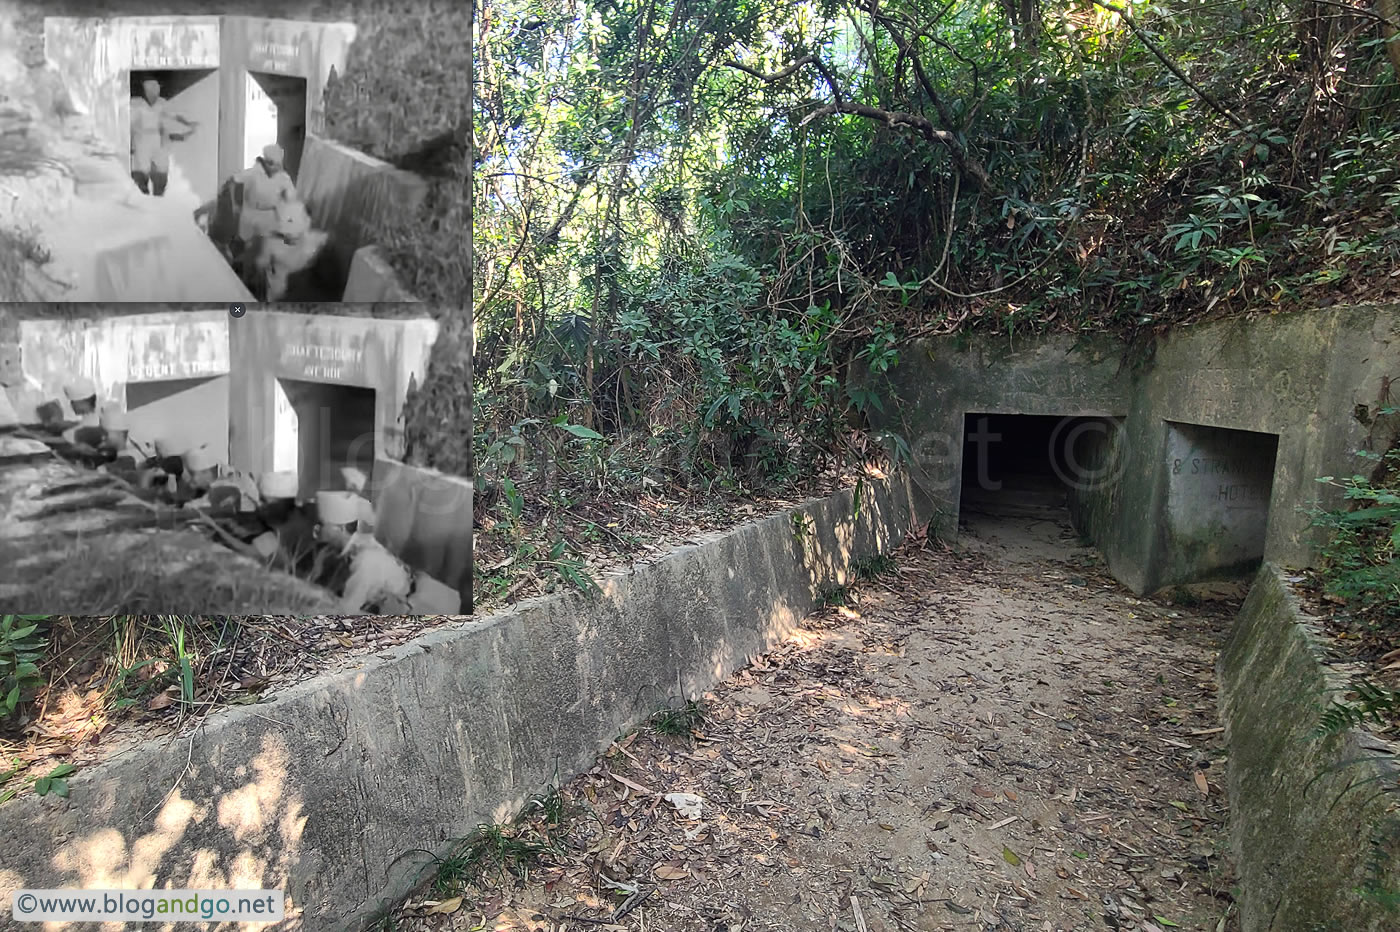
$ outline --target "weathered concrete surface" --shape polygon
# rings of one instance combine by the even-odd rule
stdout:
[[[184,153],[187,176],[197,171],[201,178],[194,188],[205,199],[213,195],[210,185],[249,165],[248,151],[258,152],[268,142],[281,142],[286,149],[300,141],[277,136],[278,125],[270,127],[271,138],[250,138],[262,129],[249,121],[249,103],[257,97],[255,86],[250,86],[250,72],[295,77],[305,81],[303,111],[282,122],[284,132],[317,133],[324,129],[323,96],[332,74],[344,71],[347,53],[357,31],[353,24],[275,20],[237,16],[159,16],[155,17],[45,18],[45,58],[62,74],[76,103],[91,116],[99,132],[120,154],[128,152],[132,71],[209,69],[217,71],[217,104],[176,100],[171,102],[216,114],[216,120],[202,123],[188,141],[177,143],[173,152],[178,162]],[[211,138],[216,142],[207,155],[202,148]]]
[[[391,303],[412,302],[418,300],[403,288],[393,270],[380,253],[378,246],[362,246],[354,251],[341,300],[347,303]]]
[[[1305,614],[1275,567],[1266,564],[1261,570],[1220,657],[1221,706],[1229,747],[1228,781],[1235,862],[1239,871],[1241,932],[1376,932],[1396,928],[1396,917],[1366,902],[1356,891],[1366,878],[1366,863],[1372,853],[1367,843],[1380,819],[1396,819],[1392,811],[1400,770],[1393,762],[1397,747],[1356,730],[1322,740],[1313,735],[1332,690],[1344,684],[1341,668],[1328,664],[1312,618]],[[1393,844],[1382,862],[1387,865],[1383,881],[1391,892],[1400,890],[1400,860]],[[1389,762],[1366,760],[1390,754]]]
[[[218,16],[166,16],[97,18],[46,17],[44,23],[45,57],[62,75],[74,102],[91,117],[97,129],[119,155],[123,169],[129,172],[130,108],[131,99],[130,74],[132,70],[217,69],[220,65],[220,29]],[[200,150],[206,140],[174,143],[171,155],[187,169],[201,173],[201,186],[213,185],[217,164]],[[196,134],[217,139],[218,119],[202,123]]]
[[[299,417],[285,382],[314,383],[374,390],[376,415],[368,430],[359,430],[351,445],[356,460],[399,459],[403,454],[402,410],[410,386],[422,383],[437,330],[436,322],[426,318],[396,319],[310,315],[255,310],[229,329],[231,358],[238,361],[231,371],[231,411],[230,438],[231,464],[236,468],[258,473],[276,469],[299,469]]]
[[[197,18],[179,39],[169,19],[146,21],[91,20],[46,23],[53,71],[35,69],[21,88],[6,86],[5,140],[0,147],[0,180],[9,191],[0,218],[11,229],[26,230],[38,245],[21,284],[8,284],[15,300],[247,302],[252,297],[193,221],[193,212],[201,200],[196,187],[210,187],[216,178],[210,154],[198,155],[217,131],[216,121],[201,130],[208,135],[178,144],[165,198],[141,196],[129,176],[129,72],[133,62],[207,62],[207,42],[199,39],[213,20]],[[45,96],[38,89],[51,75],[58,86]]]
[[[308,138],[298,188],[307,203],[315,226],[330,233],[330,243],[319,259],[318,273],[332,292],[341,293],[347,290],[356,253],[363,247],[374,244],[387,219],[415,210],[426,195],[426,182],[413,174],[396,169],[387,163],[336,143],[318,138]]]
[[[911,475],[921,494],[920,518],[933,521],[933,532],[954,537],[960,508],[965,415],[969,413],[1050,415],[1081,417],[1123,416],[1131,405],[1131,384],[1122,376],[1122,347],[1110,337],[1053,336],[1045,339],[1016,341],[948,338],[920,341],[910,347],[899,365],[891,373],[888,389],[894,397],[884,403],[885,411],[898,411],[898,420],[887,426],[903,435],[912,453]]]
[[[252,164],[252,159],[267,143],[278,142],[288,153],[288,167],[300,186],[307,160],[303,149],[294,164],[292,155],[325,130],[323,103],[326,88],[333,75],[344,73],[348,51],[357,34],[357,27],[350,23],[299,21],[223,15],[220,19],[221,61],[223,65],[220,112],[220,168],[224,177]],[[304,79],[304,113],[295,114],[278,113],[276,122],[264,125],[257,111],[265,105],[265,93],[260,100],[257,74]]]
[[[253,303],[253,296],[208,237],[198,227],[192,217],[197,203],[192,197],[182,197],[178,185],[163,198],[146,197],[130,185],[120,199],[80,200],[66,213],[52,215],[41,228],[52,253],[54,265],[64,271],[63,300],[75,302]]]
[[[70,799],[24,797],[0,808],[0,836],[10,840],[0,855],[0,898],[20,887],[101,886],[248,887],[286,888],[293,919],[284,929],[342,932],[407,890],[430,861],[414,848],[440,852],[483,822],[503,821],[544,784],[591,765],[596,753],[670,695],[695,696],[774,643],[817,604],[820,586],[845,580],[851,560],[893,547],[909,528],[908,488],[900,483],[866,483],[859,511],[848,491],[800,507],[813,520],[803,535],[789,512],[759,520],[603,580],[602,596],[571,594],[532,600],[488,619],[462,621],[370,658],[360,668],[301,683],[261,704],[218,711],[179,744],[179,754],[161,739],[72,777]]]
[[[64,385],[76,376],[90,379],[98,389],[100,403],[118,403],[132,413],[131,438],[148,450],[158,434],[178,425],[193,446],[205,444],[221,459],[227,459],[229,438],[228,376],[231,370],[228,313],[222,310],[180,311],[111,317],[21,320],[17,327],[24,368],[51,397],[64,399]]]
[[[471,598],[473,486],[471,478],[460,478],[390,460],[380,460],[374,463],[371,493],[376,515],[375,524],[376,536],[390,550],[411,566],[454,588],[466,599]]]
[[[1266,543],[1272,483],[1276,465],[1277,438],[1270,434],[1168,422],[1166,456],[1168,463],[1166,497],[1162,518],[1159,580],[1166,582],[1247,575],[1261,564]]]
[[[963,416],[970,412],[1075,415],[1126,415],[1113,469],[1116,475],[1071,499],[1071,509],[1108,560],[1113,575],[1140,594],[1195,580],[1229,569],[1185,522],[1172,523],[1173,502],[1182,500],[1191,474],[1173,474],[1175,459],[1206,458],[1169,446],[1168,422],[1278,435],[1278,452],[1271,483],[1263,556],[1284,565],[1309,565],[1316,545],[1307,506],[1336,504],[1338,493],[1314,481],[1321,475],[1353,475],[1362,463],[1355,453],[1367,440],[1366,420],[1379,409],[1389,376],[1400,370],[1400,308],[1393,306],[1329,309],[1224,321],[1179,329],[1153,345],[1132,349],[1108,340],[1054,336],[1008,342],[1005,338],[957,337],[921,341],[910,347],[881,390],[891,396],[884,407],[899,413],[887,426],[905,436],[914,458],[911,473],[921,489],[920,514],[945,536],[955,536],[960,493]],[[1247,496],[1263,494],[1262,476],[1242,460],[1247,482],[1224,484]],[[1198,563],[1186,551],[1193,546],[1204,556]]]
[[[1144,513],[1158,514],[1168,489],[1171,464],[1163,453],[1167,420],[1276,434],[1279,438],[1264,558],[1281,565],[1309,566],[1317,540],[1306,510],[1311,504],[1335,505],[1340,493],[1315,481],[1321,475],[1352,475],[1363,462],[1354,454],[1366,441],[1367,429],[1355,416],[1359,404],[1376,411],[1388,377],[1400,370],[1400,308],[1393,306],[1336,308],[1221,322],[1179,331],[1160,343],[1135,398],[1137,406],[1129,420],[1127,476],[1157,475],[1148,494],[1124,496],[1129,510],[1155,500],[1158,504]],[[1167,575],[1171,565],[1153,523],[1123,520],[1115,539],[1105,548],[1116,574],[1135,588],[1155,589],[1181,580]]]

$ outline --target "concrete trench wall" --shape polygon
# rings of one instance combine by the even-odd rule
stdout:
[[[412,567],[455,589],[463,599],[459,610],[471,611],[473,567],[473,482],[471,478],[461,478],[391,460],[380,459],[374,463],[369,496],[375,507],[375,536],[389,549]]]
[[[887,379],[873,386],[891,398],[883,407],[899,416],[883,425],[903,435],[912,450],[911,474],[919,489],[919,515],[947,538],[957,534],[965,414],[1008,413],[1121,418],[1121,431],[1105,430],[1102,441],[1086,441],[1086,456],[1103,458],[1116,449],[1109,474],[1071,496],[1071,510],[1081,531],[1104,552],[1114,576],[1140,594],[1256,566],[1261,558],[1299,567],[1310,564],[1316,543],[1307,506],[1336,504],[1338,494],[1314,481],[1321,475],[1352,475],[1362,462],[1354,453],[1367,442],[1368,429],[1356,413],[1378,411],[1388,378],[1400,372],[1400,310],[1393,306],[1328,309],[1224,321],[1178,329],[1150,347],[1130,349],[1100,335],[1019,338],[948,337],[914,342]],[[1209,435],[1200,427],[1277,435],[1277,454],[1267,483],[1244,435]],[[1262,551],[1249,557],[1211,542],[1225,535],[1248,540],[1268,503]]]
[[[1372,833],[1380,826],[1396,827],[1397,746],[1356,730],[1323,740],[1312,735],[1333,692],[1345,684],[1344,669],[1328,664],[1315,620],[1305,614],[1275,566],[1262,567],[1220,656],[1221,707],[1229,751],[1228,781],[1231,817],[1231,841],[1240,877],[1240,916],[1242,932],[1380,932],[1400,926],[1400,915],[1384,911],[1357,893],[1366,878]],[[1391,841],[1381,883],[1392,892],[1400,891],[1400,849]]]
[[[790,512],[755,521],[602,580],[602,596],[560,595],[533,600],[486,619],[459,622],[362,661],[357,667],[290,687],[265,703],[219,711],[174,746],[157,740],[72,777],[70,799],[26,797],[0,807],[0,898],[22,887],[285,887],[294,919],[285,928],[314,932],[344,932],[409,890],[430,862],[414,848],[443,852],[479,824],[507,820],[535,791],[586,768],[615,737],[673,697],[697,695],[773,645],[817,604],[822,585],[845,582],[850,561],[897,545],[910,526],[909,486],[892,481],[866,484],[858,514],[850,490],[797,508],[813,519],[801,535]]]
[[[315,227],[330,233],[330,242],[318,259],[317,273],[327,288],[342,295],[346,302],[393,300],[410,302],[413,298],[401,288],[386,264],[360,252],[375,245],[376,234],[388,218],[417,209],[426,195],[426,182],[419,177],[340,144],[317,138],[308,138],[298,188],[312,216]]]

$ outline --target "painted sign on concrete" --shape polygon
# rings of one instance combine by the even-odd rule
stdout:
[[[355,343],[342,344],[322,343],[292,343],[283,347],[279,363],[279,370],[288,376],[307,381],[326,382],[340,382],[358,385],[366,384],[368,380],[365,348]]]
[[[295,314],[265,311],[249,315],[229,328],[232,379],[231,406],[231,456],[235,467],[255,472],[291,468],[292,457],[308,457],[306,431],[312,427],[332,438],[344,430],[354,434],[356,462],[367,456],[396,458],[402,455],[402,432],[397,429],[410,385],[422,383],[438,325],[428,318],[394,319]],[[323,430],[296,398],[309,399],[315,395],[314,414],[324,408],[333,429]],[[359,411],[365,400],[364,389],[373,389],[373,419]],[[314,391],[307,386],[321,386],[327,390]],[[335,386],[350,390],[337,395]]]
[[[1168,423],[1167,452],[1168,494],[1166,522],[1170,561],[1201,579],[1218,570],[1234,569],[1264,556],[1278,440],[1274,435],[1189,424]]]
[[[193,378],[227,374],[230,368],[227,317],[220,315],[222,319],[190,322],[178,321],[154,323],[135,322],[126,326],[126,342],[128,349],[127,382]]]
[[[153,70],[205,68],[218,68],[220,63],[220,43],[218,18],[175,17],[162,19],[152,18],[137,18],[115,21],[115,35],[122,36],[129,49],[128,67]]]
[[[194,378],[226,375],[230,368],[228,327],[230,319],[225,311],[184,311],[90,319],[68,320],[21,320],[18,328],[27,369],[54,397],[61,397],[64,384],[76,376],[89,378],[97,385],[102,401],[123,402],[127,383],[169,379]]]
[[[94,382],[101,402],[120,404],[130,412],[131,438],[146,447],[158,436],[177,431],[192,445],[205,444],[221,459],[225,458],[229,438],[228,376],[230,365],[227,311],[170,312],[91,319],[21,320],[18,327],[26,372],[41,384],[47,397],[63,399],[65,386],[78,376]]]

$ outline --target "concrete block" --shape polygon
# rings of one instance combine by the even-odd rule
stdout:
[[[302,174],[298,177],[298,189],[310,208],[316,228],[330,232],[330,244],[323,254],[323,275],[330,287],[348,290],[355,254],[364,246],[376,243],[379,235],[392,219],[414,211],[426,195],[426,181],[389,164],[329,140],[310,138],[306,143]]]
[[[1266,543],[1278,440],[1277,435],[1169,422],[1167,426],[1167,458],[1169,463],[1162,533],[1168,538],[1158,576],[1159,585],[1204,580],[1214,575],[1235,576],[1255,570],[1262,561]]]
[[[473,482],[469,479],[449,476],[439,472],[388,460],[376,460],[372,481],[376,535],[385,546],[411,566],[470,598],[471,582]]]
[[[394,272],[383,258],[377,246],[362,246],[354,251],[342,300],[347,303],[402,303],[417,300],[400,285]]]

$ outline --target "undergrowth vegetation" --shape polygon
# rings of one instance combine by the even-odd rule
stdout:
[[[1356,728],[1372,728],[1393,738],[1400,719],[1400,689],[1395,688],[1400,648],[1400,432],[1394,428],[1400,408],[1386,403],[1367,416],[1372,441],[1380,435],[1379,449],[1363,449],[1357,456],[1371,468],[1348,477],[1320,477],[1318,481],[1341,490],[1342,507],[1315,513],[1314,522],[1326,534],[1322,564],[1313,576],[1316,588],[1335,609],[1327,620],[1330,632],[1355,650],[1355,658],[1368,662],[1365,672],[1355,676],[1344,691],[1333,697],[1321,716],[1315,737],[1322,740]],[[1400,796],[1392,774],[1354,780],[1345,792],[1364,792],[1391,799],[1391,807],[1371,825],[1365,872],[1358,894],[1392,913],[1400,913],[1400,888],[1395,884],[1393,866],[1400,855]],[[1364,760],[1381,760],[1386,767],[1400,764],[1396,754],[1380,751],[1349,762],[1352,766]]]
[[[117,722],[167,710],[180,719],[221,704],[254,701],[263,684],[242,676],[231,679],[233,651],[246,632],[238,619],[229,617],[142,616],[80,617],[32,615],[0,615],[0,802],[8,801],[26,787],[41,795],[51,792],[66,796],[66,778],[77,769],[67,758],[80,746],[95,742]]]

